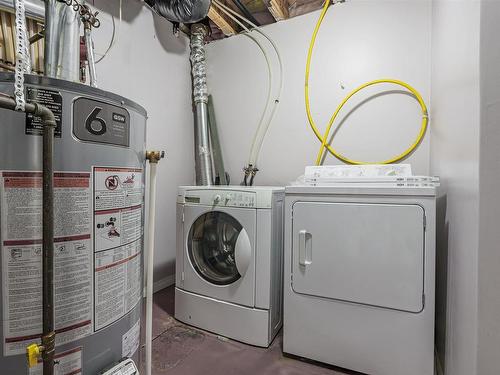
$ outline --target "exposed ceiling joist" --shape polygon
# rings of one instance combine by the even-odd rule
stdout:
[[[217,8],[215,4],[212,3],[211,7],[210,7],[208,15],[209,19],[213,21],[222,32],[227,36],[233,35],[237,33],[236,28],[232,20],[223,13]]]
[[[245,17],[255,24],[262,26],[271,24],[298,16],[321,9],[325,0],[227,0],[218,0],[242,17]],[[243,29],[235,22],[216,4],[213,1],[208,12],[208,17],[204,20],[209,27],[211,31],[207,39],[208,42],[214,41],[240,33]],[[188,34],[190,31],[181,30]],[[189,25],[183,26],[189,28]],[[0,2],[7,0],[0,0]]]
[[[268,8],[273,17],[274,17],[276,21],[284,20],[289,18],[289,13],[288,4],[287,0],[270,0],[269,6]]]

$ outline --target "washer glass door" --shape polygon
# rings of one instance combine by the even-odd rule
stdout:
[[[219,211],[212,211],[203,214],[195,220],[189,231],[188,240],[188,252],[191,263],[198,274],[204,279],[212,284],[221,285],[229,285],[240,279],[248,266],[246,259],[250,260],[250,244],[247,233],[236,219],[227,213]],[[248,253],[248,257],[244,255]]]

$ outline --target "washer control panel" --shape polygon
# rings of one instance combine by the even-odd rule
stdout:
[[[218,190],[195,190],[193,191],[186,191],[184,199],[185,203],[215,206],[233,207],[252,208],[256,208],[256,195],[254,192]]]
[[[221,204],[225,206],[242,207],[251,207],[249,208],[255,207],[256,204],[255,193],[241,192],[233,191],[235,192],[226,192],[223,197]]]

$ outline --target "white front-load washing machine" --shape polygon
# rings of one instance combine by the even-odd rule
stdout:
[[[284,307],[283,346],[284,352],[372,375],[434,375],[435,233],[436,187],[393,187],[358,184],[325,187],[295,186],[286,188],[285,208]]]
[[[175,318],[183,322],[241,342],[264,347],[269,346],[282,324],[283,230],[284,188],[265,187],[217,186],[195,186],[191,187],[180,187],[177,200],[177,234]]]

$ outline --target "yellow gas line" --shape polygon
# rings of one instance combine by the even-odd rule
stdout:
[[[313,32],[308,51],[305,73],[305,99],[306,111],[309,123],[313,131],[321,143],[316,160],[316,165],[321,165],[323,154],[325,149],[338,159],[349,164],[388,164],[397,162],[405,158],[413,152],[418,146],[425,135],[428,123],[428,112],[424,100],[418,91],[408,84],[400,80],[385,78],[372,81],[363,84],[352,91],[345,97],[339,105],[330,119],[324,135],[321,134],[312,117],[310,108],[309,89],[309,80],[311,59],[317,35],[324,18],[331,4],[331,0],[326,0]],[[332,126],[341,110],[351,97],[360,91],[367,87],[379,84],[388,84],[386,83],[402,86],[414,95],[421,107],[422,115],[422,119],[420,131],[413,143],[402,153],[387,160],[376,162],[369,162],[353,160],[341,154],[337,151],[328,143],[328,139]]]

